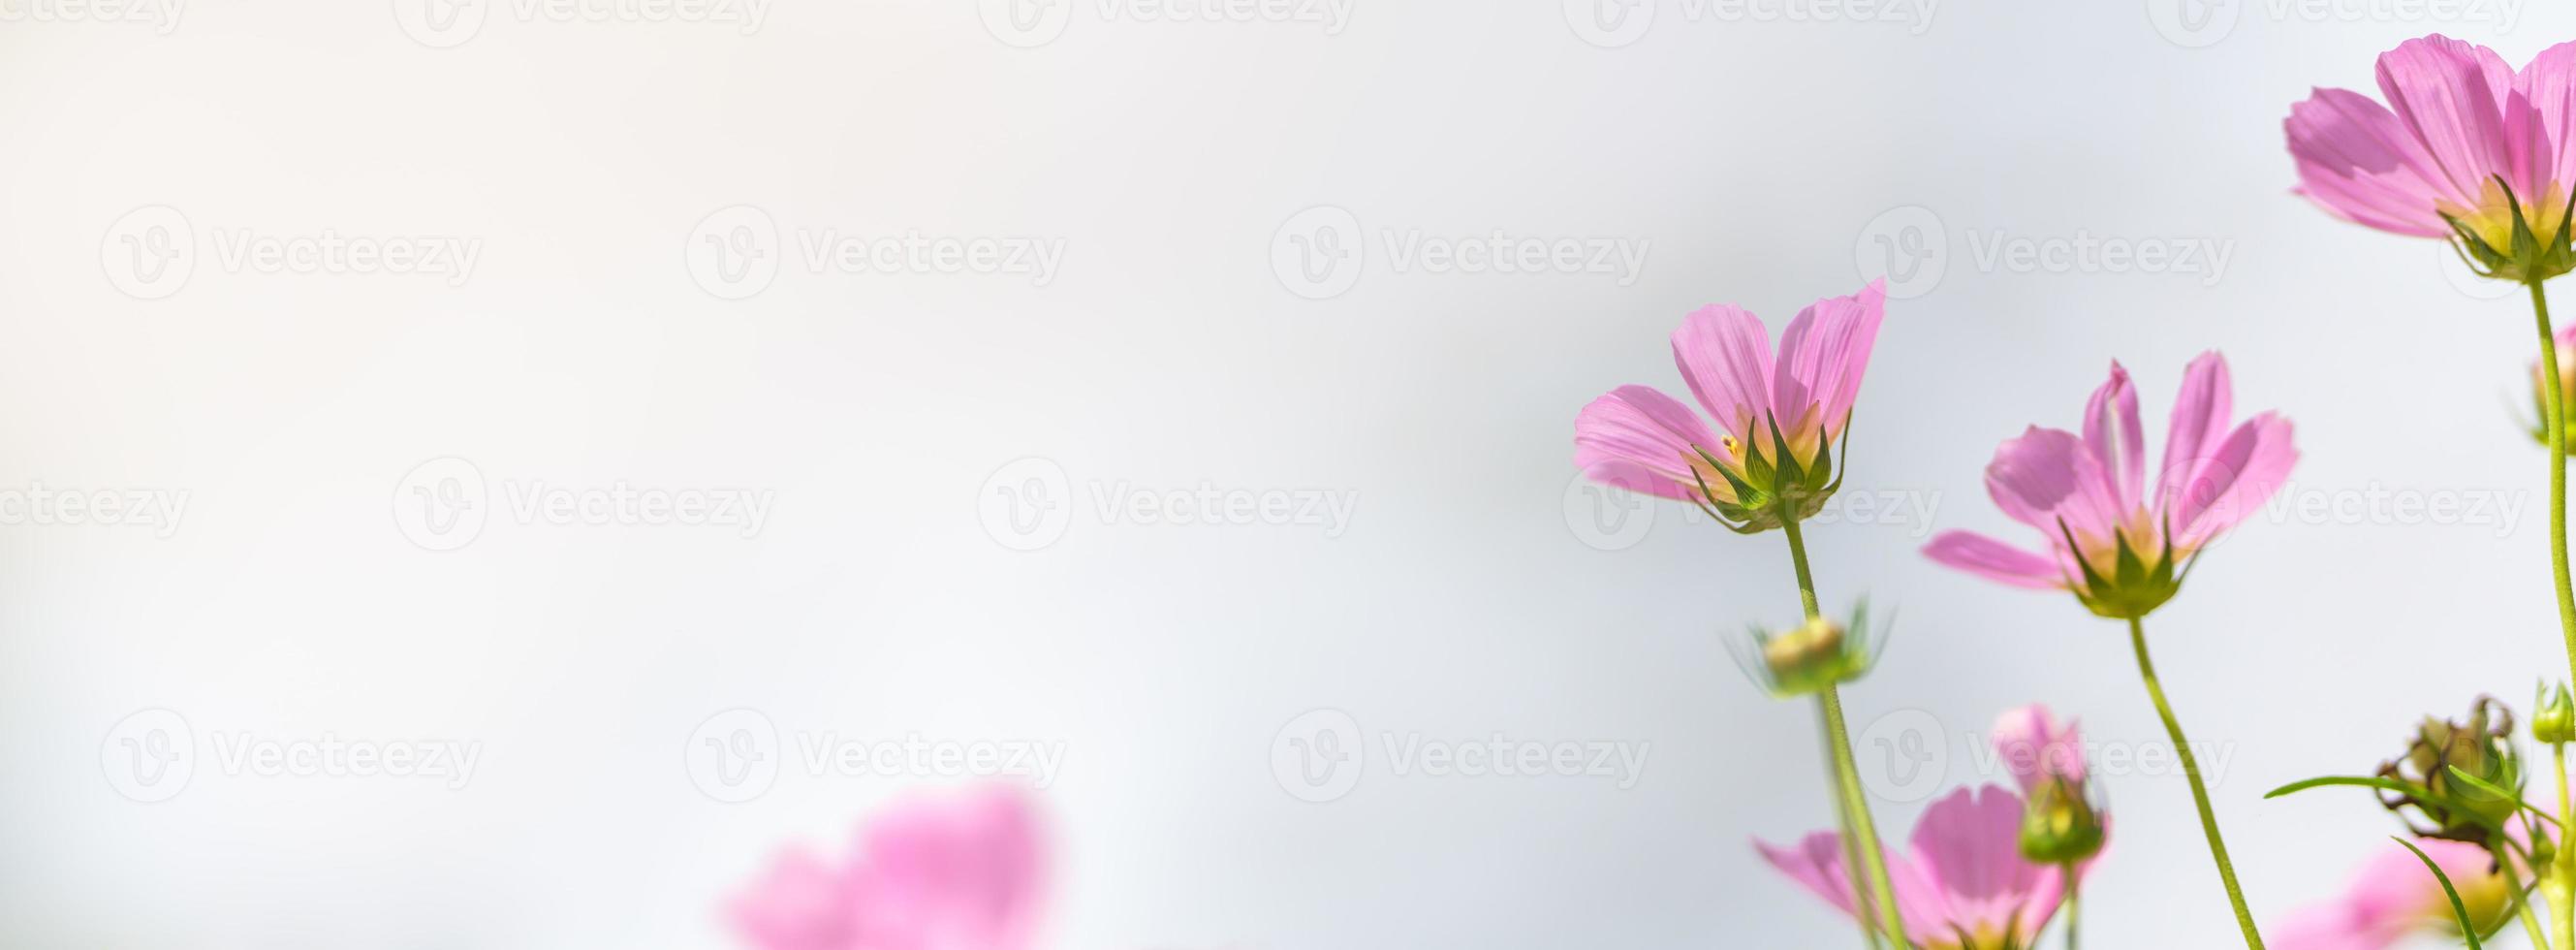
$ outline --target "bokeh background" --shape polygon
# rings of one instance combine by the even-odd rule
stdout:
[[[2522,434],[2533,327],[2511,286],[2479,287],[2438,246],[2341,225],[2295,199],[2279,121],[2311,85],[2368,87],[2377,51],[2434,30],[2493,45],[2515,63],[2576,32],[2576,12],[2542,4],[1761,2],[1104,4],[1101,0],[692,4],[198,0],[130,9],[8,0],[0,25],[0,755],[0,942],[25,946],[727,946],[718,906],[789,842],[833,850],[865,812],[992,774],[1039,785],[1057,847],[1049,945],[1084,948],[1845,946],[1848,926],[1758,861],[1751,839],[1787,840],[1831,822],[1811,707],[1764,697],[1729,659],[1728,643],[1798,611],[1783,546],[1581,486],[1569,465],[1575,411],[1622,382],[1680,389],[1664,340],[1690,308],[1735,301],[1774,320],[1884,273],[1897,290],[1859,406],[1845,509],[1809,532],[1825,600],[1897,610],[1884,666],[1847,694],[1883,828],[1900,837],[1934,795],[1997,778],[1976,753],[1998,711],[2045,701],[2124,755],[2162,743],[2120,631],[2064,598],[2009,590],[1934,567],[1915,552],[1937,526],[2014,533],[1979,482],[1993,446],[2030,423],[2069,426],[2114,357],[2134,369],[2157,433],[2186,360],[2221,347],[2236,368],[2238,406],[2294,416],[2304,456],[2286,498],[2218,548],[2150,627],[2178,712],[2212,756],[2217,808],[2265,920],[2325,896],[2395,825],[2360,793],[2261,801],[2270,786],[2392,757],[2414,719],[2565,672],[2547,591],[2544,456]],[[2221,947],[2234,936],[2178,773],[2141,764],[2104,772],[2119,826],[2085,908],[2093,947]],[[323,744],[473,753],[441,775],[334,775],[256,759]],[[1529,273],[1472,272],[1441,252],[1495,238],[1583,252]],[[1584,766],[1505,776],[1421,751],[1583,748]],[[908,743],[924,755],[817,770],[809,751]],[[845,237],[871,257],[848,269],[809,253]],[[717,513],[728,498],[764,502],[758,525]]]

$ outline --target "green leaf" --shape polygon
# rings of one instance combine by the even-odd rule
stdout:
[[[2446,895],[2470,950],[2480,950],[2481,944],[2475,924],[2470,919],[2465,906],[2448,876],[2437,864],[2418,847],[2401,837],[2391,837],[2413,853],[2437,879]]]
[[[2376,777],[2342,776],[2329,776],[2309,779],[2284,785],[2265,794],[2266,799],[2277,798],[2318,787],[2341,786],[2358,786],[2382,789],[2420,798],[2432,798],[2430,791],[2421,786],[2398,780]]]

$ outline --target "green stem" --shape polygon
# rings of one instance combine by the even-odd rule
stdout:
[[[2576,842],[2571,840],[2568,831],[2562,827],[2558,841],[2554,872],[2539,868],[2534,869],[2534,874],[2554,883],[2550,895],[2556,937],[2555,946],[2576,949],[2576,888],[2570,888],[2576,881]],[[2557,813],[2563,822],[2568,821],[2570,797],[2565,743],[2552,743],[2559,807]],[[2545,832],[2531,817],[2524,817],[2525,822],[2535,840]]]
[[[2571,677],[2576,677],[2576,583],[2571,582],[2567,521],[2567,494],[2566,393],[2559,367],[2553,323],[2549,315],[2542,279],[2528,281],[2541,348],[2540,380],[2545,396],[2545,424],[2550,455],[2550,531],[2553,578]],[[2576,949],[2576,886],[2576,853],[2562,840],[2556,874],[2550,874],[2558,944]],[[2560,757],[2561,820],[2568,816],[2563,748]]]
[[[2511,860],[2500,858],[2498,864],[2514,897],[2517,915],[2526,936],[2534,950],[2550,950],[2552,944],[2543,933],[2541,925],[2532,910],[2528,894],[2524,889]]]
[[[1848,801],[1841,793],[1840,772],[1829,768],[1828,780],[1837,790],[1834,797],[1839,831],[1855,917],[1858,919],[1870,950],[1882,950],[1883,946],[1875,917],[1875,911],[1866,880]],[[1820,724],[1820,730],[1829,735],[1831,731],[1828,724]],[[1819,698],[1820,720],[1824,708]],[[1829,762],[1833,759],[1829,750],[1827,757]]]
[[[2074,862],[2068,862],[2060,866],[2065,894],[2066,921],[2065,940],[2066,950],[2078,950],[2080,922],[2079,871]]]
[[[2558,608],[2572,677],[2576,677],[2576,582],[2572,582],[2566,516],[2567,501],[2566,397],[2558,363],[2554,333],[2541,280],[2533,280],[2528,284],[2535,312],[2541,352],[2541,382],[2546,395],[2546,426],[2554,437],[2546,440],[2550,446],[2551,553]]]
[[[1828,742],[1841,798],[1853,832],[1846,840],[1855,840],[1866,869],[1881,927],[1896,948],[1912,947],[1894,900],[1892,884],[1851,749],[1851,742],[1839,695],[1839,686],[1829,685],[1818,693],[1826,724]],[[1800,527],[1795,517],[1782,518],[1806,618],[1812,621],[1821,615]],[[1867,915],[1869,907],[1855,904],[1856,915]]]
[[[1813,620],[1820,616],[1820,609],[1801,531],[1795,518],[1784,518],[1782,524],[1791,554],[1802,605],[1806,619]]]
[[[2213,812],[2198,763],[2161,687],[2149,656],[2141,620],[2132,616],[2129,620],[2133,648],[2143,680],[2182,765],[2193,795],[2198,815],[2212,856],[2220,873],[2223,885],[2249,950],[2263,950],[2264,945],[2245,901]]]
[[[1911,947],[1894,899],[1891,880],[1850,748],[1850,742],[1837,687],[1829,685],[1818,694],[1825,713],[1840,793],[1850,814],[1857,845],[1865,861],[1874,900],[1884,932],[1892,936],[1894,947]]]

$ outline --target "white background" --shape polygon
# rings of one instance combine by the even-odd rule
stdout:
[[[1032,35],[991,28],[973,3],[777,1],[759,24],[569,20],[494,0],[440,33],[413,3],[193,1],[174,23],[0,20],[0,489],[188,493],[175,525],[0,524],[0,942],[33,946],[725,946],[719,905],[790,841],[830,848],[869,810],[949,775],[806,775],[796,735],[1061,744],[1065,763],[1042,798],[1056,842],[1050,945],[1087,948],[1851,946],[1850,928],[1757,860],[1750,838],[1786,841],[1830,821],[1811,707],[1763,697],[1727,658],[1746,625],[1788,623],[1798,608],[1778,534],[1743,539],[1656,502],[1643,540],[1604,543],[1569,463],[1575,411],[1622,382],[1682,391],[1664,340],[1689,308],[1736,301],[1774,321],[1889,267],[1881,236],[1914,248],[1861,397],[1847,490],[1934,501],[1937,524],[2022,536],[1983,498],[1981,466],[2028,422],[2069,427],[2114,356],[2133,367],[2157,432],[2185,361],[2220,346],[2236,366],[2239,408],[2288,411],[2304,454],[2292,491],[2502,497],[2518,518],[2260,517],[2212,554],[2149,629],[2185,724],[2228,752],[2213,791],[2262,918],[2323,897],[2396,826],[2360,793],[2261,801],[2280,781],[2370,770],[2423,712],[2458,713],[2482,689],[2517,703],[2564,663],[2546,590],[2543,455],[2517,432],[2533,330],[2522,301],[2459,290],[2440,246],[2338,224],[2294,197],[2279,121],[2311,85],[2368,87],[2377,51],[2436,28],[2497,47],[2515,64],[2576,29],[2566,10],[2218,6],[2195,32],[2168,3],[1939,3],[1926,24],[1656,1],[1642,34],[1585,29],[1583,5],[1355,2],[1345,21],[1180,22],[1063,0]],[[1924,562],[1921,517],[1812,528],[1824,598],[1900,608],[1883,669],[1848,692],[1855,730],[1935,727],[1947,788],[1982,781],[1967,753],[1999,710],[2045,700],[2110,744],[2161,741],[2120,631],[2064,598],[2005,589]],[[2119,828],[2086,907],[2090,947],[2213,947],[2235,938],[2177,774],[2110,775]],[[216,738],[297,739],[480,743],[471,780],[226,774]],[[796,241],[819,231],[1063,242],[1056,273],[812,272]],[[510,490],[632,487],[774,493],[764,526],[562,525],[514,516]],[[1646,756],[1637,779],[1396,774],[1383,739],[1470,742],[1612,743]],[[227,240],[321,236],[479,241],[463,278],[227,267]],[[1388,239],[1485,236],[1643,246],[1640,275],[1441,273],[1395,263]],[[1151,524],[1097,497],[1200,489],[1355,498],[1347,523]],[[1981,262],[1996,243],[2079,237],[2226,246],[2219,273]],[[703,792],[700,724],[740,707],[776,725],[782,774],[744,804]],[[120,795],[118,722],[150,708],[180,716],[194,775],[158,803]],[[1340,709],[1364,747],[1355,784],[1320,803],[1290,795],[1291,720]],[[415,466],[454,456],[485,482],[480,533],[418,545]],[[775,275],[755,286],[703,279],[709,215],[741,204],[775,222]],[[1293,216],[1337,207],[1365,248],[1322,288],[1278,266]],[[176,236],[195,256],[184,281],[137,284],[134,253]],[[1032,473],[1055,492],[1035,537],[991,516]],[[1901,838],[1923,798],[1882,794],[1882,827]],[[119,221],[155,205],[182,216],[157,239]]]

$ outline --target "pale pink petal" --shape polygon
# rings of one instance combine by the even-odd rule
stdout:
[[[1875,280],[1855,295],[1823,299],[1801,311],[1782,334],[1778,364],[1774,369],[1773,407],[1784,427],[1798,425],[1811,406],[1828,436],[1838,432],[1855,402],[1884,310],[1884,281]]]
[[[1705,424],[1682,403],[1647,386],[1627,385],[1596,399],[1581,411],[1576,422],[1576,466],[1596,482],[1684,501],[1699,496],[1699,480],[1688,464],[1695,446],[1714,447],[1718,441]]]
[[[1041,879],[1039,840],[1030,810],[1018,792],[1005,786],[959,801],[918,804],[879,819],[865,834],[865,859],[884,920],[918,939],[912,946],[966,950],[1015,950],[1026,945],[1033,929]]]
[[[1988,467],[1986,480],[1990,495],[2008,516],[2042,531],[2056,547],[2065,544],[2061,524],[2080,538],[2109,538],[2119,523],[2119,513],[2113,509],[2098,465],[2080,439],[2070,432],[2033,426],[2020,437],[2002,444]]]
[[[2075,722],[2058,723],[2044,705],[2033,704],[2003,713],[1997,720],[1992,741],[2001,761],[2026,793],[2046,777],[2060,777],[2081,785],[2087,774],[2079,727]]]
[[[2308,100],[2294,105],[2284,128],[2301,182],[2297,191],[2336,217],[2374,228],[2412,236],[2447,237],[2453,233],[2438,211],[2442,199],[2465,204],[2475,197],[2457,195],[2419,143],[2392,111],[2361,94],[2340,89],[2316,89]]]
[[[728,915],[749,944],[764,950],[844,950],[855,945],[860,927],[854,912],[852,880],[847,872],[827,865],[807,851],[792,850],[779,856],[766,876],[729,902]]]
[[[2167,505],[2179,487],[2190,484],[2209,455],[2225,437],[2232,411],[2232,385],[2228,367],[2221,353],[2209,350],[2196,358],[2188,367],[2172,412],[2158,484],[2159,506]]]
[[[2023,858],[2018,851],[2018,836],[2024,807],[2022,799],[2004,787],[1989,785],[1975,791],[1962,789],[1933,804],[1919,820],[1911,840],[1914,860],[1946,896],[1952,921],[1971,934],[1990,927],[1997,932],[2015,930],[2026,940],[2055,913],[2058,894],[2054,873]]]
[[[2124,512],[2143,503],[2143,435],[2135,390],[2125,369],[2114,360],[2108,381],[2089,398],[2084,423],[2083,439],[2101,467],[2104,480],[2118,510]]]
[[[2284,921],[2264,929],[2266,944],[2272,950],[2385,950],[2396,942],[2403,934],[2386,934],[2373,929],[2348,902],[2337,900],[2297,911]]]
[[[2286,482],[2297,458],[2291,422],[2268,411],[2245,422],[2217,447],[2210,458],[2168,503],[2175,543],[2186,548],[2197,548],[2255,515]]]
[[[2525,201],[2562,209],[2570,188],[2576,186],[2576,145],[2571,145],[2569,136],[2576,133],[2576,43],[2559,43],[2541,52],[2514,77],[2515,94],[2508,107],[2508,130],[2528,139],[2519,151],[2533,167],[2529,180],[2548,190],[2548,194],[2523,196]],[[2528,110],[2528,117],[2516,115],[2518,110]]]
[[[1755,315],[1731,305],[1711,305],[1689,314],[1671,338],[1677,367],[1702,407],[1727,432],[1750,441],[1754,426],[1772,410],[1768,396],[1774,364],[1766,329]]]
[[[2377,68],[2378,83],[2392,110],[2432,158],[2442,178],[2450,185],[2454,198],[2479,195],[2496,175],[2514,183],[2513,143],[2507,133],[2504,104],[2513,84],[2513,72],[2493,51],[2437,34],[2404,42],[2380,57]]]
[[[2069,582],[2058,560],[2023,550],[1985,536],[1965,531],[1948,531],[1938,536],[1922,550],[1925,555],[1936,562],[2007,584],[2034,589],[2065,588]]]
[[[1794,847],[1777,847],[1757,839],[1754,843],[1757,849],[1775,868],[1846,915],[1854,914],[1852,882],[1844,868],[1841,837],[1833,832],[1816,832],[1808,835]]]

